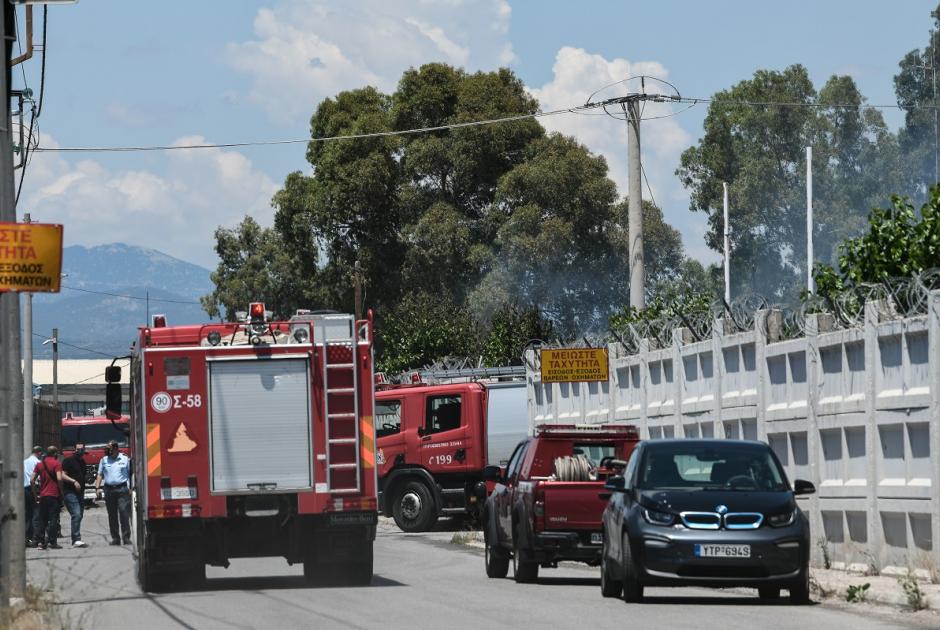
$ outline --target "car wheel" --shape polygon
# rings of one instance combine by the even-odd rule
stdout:
[[[404,484],[396,495],[393,507],[393,517],[396,524],[400,529],[406,532],[423,532],[431,528],[437,519],[433,497],[428,487],[420,481],[411,481]]]
[[[610,598],[621,597],[623,590],[623,582],[612,577],[608,564],[608,556],[607,543],[605,534],[600,568],[601,578],[601,592],[603,597]]]
[[[623,571],[623,600],[629,603],[638,603],[642,601],[644,588],[639,581],[639,573],[631,547],[629,537],[624,532],[622,542],[622,561],[621,563]]]
[[[539,567],[537,563],[531,560],[527,551],[521,548],[519,545],[521,539],[517,525],[514,537],[513,566],[514,574],[514,578],[517,583],[532,583],[537,580]]]
[[[758,594],[760,599],[765,600],[775,600],[779,598],[780,594],[780,588],[775,588],[766,587],[762,588],[758,588]]]
[[[801,605],[810,603],[810,596],[809,573],[808,565],[804,565],[799,578],[789,589],[790,597],[790,604]]]
[[[509,561],[508,556],[504,550],[493,546],[490,543],[489,536],[485,536],[485,563],[486,573],[489,578],[504,578],[508,575]]]

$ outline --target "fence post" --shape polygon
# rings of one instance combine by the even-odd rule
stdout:
[[[643,439],[650,439],[648,424],[648,396],[649,378],[648,359],[650,348],[649,340],[644,338],[639,340],[638,347],[639,363],[638,368],[640,372],[639,376],[640,392],[640,423],[639,432]]]
[[[929,419],[930,448],[932,467],[931,494],[931,538],[932,544],[931,555],[935,567],[940,567],[940,290],[930,291],[928,301],[928,358],[931,399],[931,408]]]
[[[866,388],[865,395],[866,433],[865,445],[870,464],[867,473],[867,507],[868,547],[879,570],[886,563],[886,552],[883,528],[880,523],[880,513],[878,509],[878,450],[879,442],[876,438],[878,431],[876,404],[877,392],[875,377],[876,370],[881,368],[878,331],[877,325],[880,321],[880,314],[885,311],[886,306],[882,300],[871,300],[864,304],[864,335]]]
[[[822,323],[819,314],[811,314],[806,317],[805,326],[807,396],[806,419],[806,445],[810,476],[817,489],[816,493],[806,498],[810,519],[811,531],[824,535],[824,528],[819,497],[821,480],[819,466],[821,455],[820,436],[817,417],[820,382],[820,363],[818,337]],[[813,557],[817,559],[819,552],[818,546],[811,541],[811,552]],[[789,445],[791,441],[788,434],[787,439]]]
[[[683,387],[685,380],[685,375],[684,364],[681,352],[682,346],[691,339],[691,334],[688,328],[680,327],[673,330],[672,358],[673,372],[674,410],[674,437],[684,437],[684,432],[682,420],[683,416]]]
[[[725,379],[726,371],[723,352],[723,342],[726,321],[724,317],[719,317],[714,320],[712,339],[713,371],[715,399],[714,414],[712,425],[712,437],[718,437],[722,421],[722,408],[726,386]]]

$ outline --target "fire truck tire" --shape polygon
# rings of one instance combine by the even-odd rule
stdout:
[[[397,491],[393,505],[393,517],[396,524],[403,532],[423,532],[428,530],[437,522],[437,511],[431,491],[423,482],[414,480],[405,482]]]
[[[345,585],[352,586],[370,586],[373,575],[373,548],[371,543],[366,547],[362,548],[356,559],[347,563],[342,566],[341,574]]]
[[[538,563],[531,559],[528,551],[520,546],[521,537],[517,525],[516,534],[514,538],[513,563],[514,580],[518,583],[534,583],[538,577],[539,567]]]

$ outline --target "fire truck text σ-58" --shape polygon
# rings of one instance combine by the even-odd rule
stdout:
[[[180,394],[170,395],[165,392],[158,392],[151,398],[151,405],[156,412],[160,413],[164,413],[172,409],[191,408],[200,408],[202,405],[202,398],[200,394],[190,394],[184,395]]]

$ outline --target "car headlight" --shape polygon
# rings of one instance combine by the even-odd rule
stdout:
[[[672,525],[675,521],[675,516],[672,514],[655,510],[648,509],[644,509],[643,514],[647,522],[655,525],[666,526]]]
[[[767,519],[769,524],[774,527],[783,527],[791,525],[795,521],[796,515],[796,509],[794,509],[784,513],[771,516]]]

